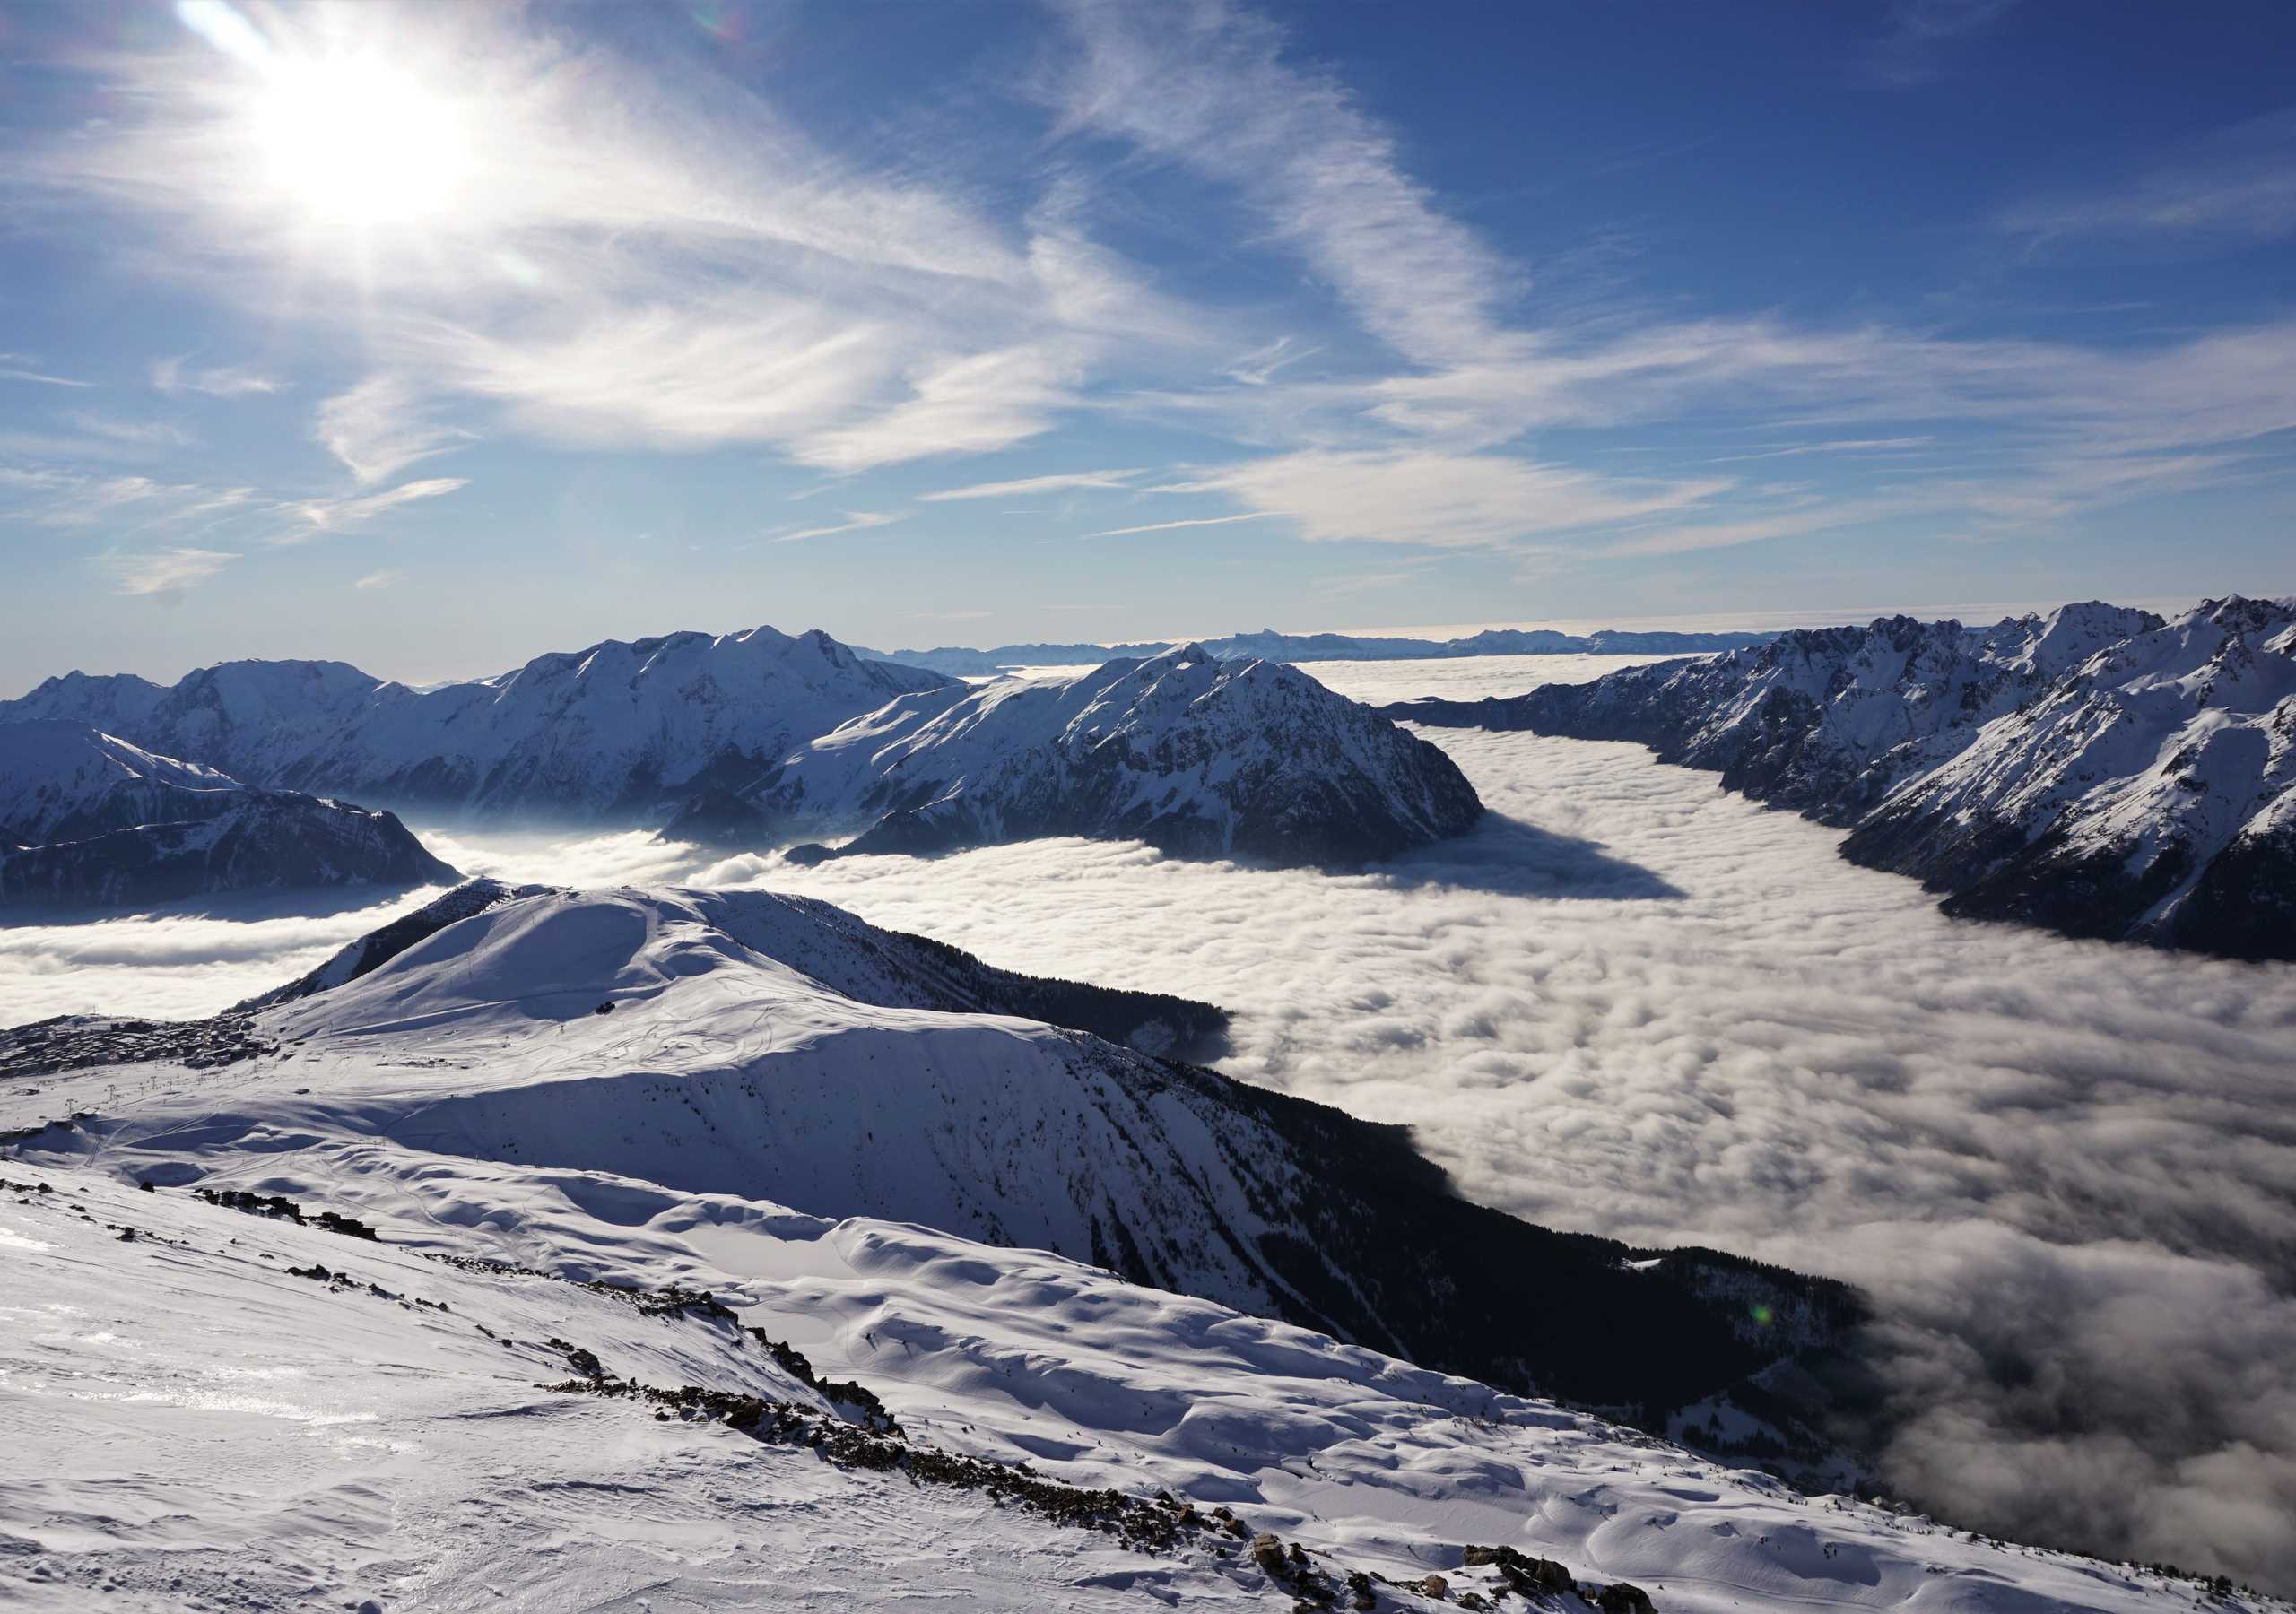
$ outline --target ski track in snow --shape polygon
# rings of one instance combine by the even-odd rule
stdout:
[[[1470,1194],[1538,1221],[1661,1243],[1697,1239],[1865,1283],[1884,1306],[1883,1348],[1920,1412],[1891,1460],[1898,1483],[2001,1526],[2113,1538],[2146,1555],[2215,1558],[2291,1584],[2296,1507],[2296,970],[2175,957],[1945,920],[1913,882],[1840,863],[1834,832],[1722,794],[1709,776],[1659,767],[1639,747],[1433,730],[1500,818],[1471,837],[1358,877],[1167,861],[1138,847],[1064,841],[986,849],[934,861],[861,857],[805,871],[759,857],[702,861],[631,835],[561,843],[512,836],[424,835],[438,854],[472,872],[570,882],[756,883],[825,897],[877,924],[957,942],[1000,967],[1205,998],[1237,1011],[1232,1072],[1415,1126]],[[0,934],[2,1020],[76,1009],[201,1012],[295,975],[384,916],[373,912],[248,925],[195,916]],[[1357,699],[1503,694],[1626,664],[1580,656],[1416,664],[1321,664],[1309,671]],[[1985,1375],[1985,1360],[2033,1373],[2013,1389]]]

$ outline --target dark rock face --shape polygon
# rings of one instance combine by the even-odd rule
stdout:
[[[1613,1408],[1652,1420],[1704,1393],[1696,1385],[1740,1381],[1781,1358],[1831,1343],[1864,1317],[1863,1305],[1848,1287],[1701,1247],[1642,1254],[1613,1240],[1543,1228],[1457,1198],[1442,1171],[1413,1149],[1405,1128],[1364,1122],[1333,1107],[1252,1087],[1211,1072],[1172,1064],[1174,1078],[1283,1138],[1299,1176],[1267,1176],[1262,1189],[1268,1228],[1250,1241],[1292,1296],[1286,1318],[1482,1382]]]
[[[83,840],[0,849],[0,906],[68,909],[138,907],[223,892],[352,886],[410,886],[454,881],[458,873],[433,855],[392,815],[293,793],[248,789],[238,794],[230,806],[204,819],[120,829]]]
[[[2148,942],[2248,959],[2296,959],[2296,609],[2236,597],[2206,603],[2176,620],[2090,603],[1979,629],[1891,617],[1865,628],[1791,633],[1765,646],[1697,662],[1634,668],[1582,685],[1550,685],[1507,700],[1410,702],[1385,708],[1396,719],[1645,743],[1669,763],[1718,771],[1724,786],[1850,832],[1841,850],[1853,862],[1920,878],[1953,915],[2035,924],[2076,937]]]

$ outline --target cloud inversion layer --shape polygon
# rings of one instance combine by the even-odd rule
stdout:
[[[431,848],[466,870],[576,883],[759,883],[824,896],[881,924],[940,936],[1005,968],[1202,997],[1236,1011],[1234,1073],[1413,1126],[1470,1196],[1542,1222],[1655,1243],[1707,1242],[1859,1282],[1882,1309],[1870,1352],[1898,1402],[1887,1477],[1900,1490],[1969,1523],[2296,1585],[2296,971],[2069,941],[2031,931],[1946,921],[1913,883],[1840,863],[1833,832],[1722,794],[1709,776],[1662,768],[1638,748],[1449,730],[1436,733],[1500,818],[1472,836],[1365,875],[1339,877],[1169,861],[1136,846],[1050,841],[931,860],[854,858],[804,871],[752,856],[706,861],[636,833],[563,844],[542,837],[431,835]],[[0,994],[46,1010],[149,1002],[152,975],[92,968],[152,930],[117,926],[96,951],[45,931],[0,958]],[[1570,657],[1317,667],[1318,676],[1361,699],[1514,692],[1544,679],[1594,676],[1619,662]],[[164,1003],[209,991],[211,1008],[302,968],[287,959],[204,982],[160,970]],[[187,960],[213,941],[183,935]],[[317,938],[290,931],[301,959]]]

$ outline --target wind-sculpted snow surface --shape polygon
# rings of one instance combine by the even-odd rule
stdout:
[[[826,1219],[762,1202],[589,1172],[517,1167],[275,1127],[237,1141],[213,1129],[160,1135],[72,1131],[62,1146],[0,1158],[0,1245],[9,1270],[0,1390],[12,1459],[0,1474],[0,1603],[44,1612],[313,1607],[552,1614],[566,1609],[1124,1610],[1349,1606],[1406,1614],[1463,1607],[1709,1614],[1762,1608],[1957,1614],[2165,1614],[2205,1601],[2226,1614],[2287,1614],[2275,1599],[2154,1571],[1976,1539],[1915,1514],[1840,1497],[1802,1497],[1769,1478],[1575,1412],[1074,1263],[875,1219]]]
[[[802,742],[898,695],[948,686],[941,674],[865,660],[818,630],[793,638],[761,628],[726,637],[688,632],[540,656],[500,677],[417,689],[380,681],[339,662],[239,662],[198,670],[168,689],[129,678],[68,674],[0,707],[0,720],[48,718],[91,724],[151,749],[217,768],[246,781],[442,810],[655,825],[664,803],[718,779],[748,777]]]
[[[434,883],[457,879],[455,871],[428,853],[393,815],[292,792],[249,787],[212,768],[152,753],[82,725],[50,721],[0,724],[0,907],[113,908],[152,905],[227,892]]]
[[[1291,667],[1265,662],[1224,663],[1194,645],[1144,660],[1114,660],[1078,678],[940,690],[898,699],[797,751],[784,766],[734,793],[699,801],[665,831],[666,837],[740,842],[813,828],[822,833],[860,831],[840,853],[922,853],[1055,836],[1139,839],[1175,855],[1248,857],[1285,864],[1362,863],[1464,832],[1483,812],[1471,785],[1441,751]]]
[[[1892,617],[1866,628],[1788,633],[1769,646],[1700,661],[1631,669],[1582,685],[1551,685],[1507,700],[1404,702],[1384,709],[1400,719],[1648,743],[1666,761],[1720,771],[1725,786],[1852,832],[1842,849],[1851,860],[1920,877],[1956,915],[2033,921],[2074,935],[2151,941],[2248,958],[2296,958],[2296,618],[2290,605],[2236,598],[2205,603],[2174,620],[2091,603],[1977,629]]]
[[[817,1214],[887,1216],[1001,1244],[1057,1250],[1146,1282],[1309,1324],[1452,1370],[1660,1416],[1808,1347],[1824,1345],[1860,1314],[1846,1289],[1709,1251],[1683,1250],[1630,1268],[1638,1252],[1611,1240],[1548,1232],[1458,1201],[1400,1132],[1001,1011],[1041,986],[868,926],[821,903],[758,892],[506,893],[480,887],[476,911],[430,931],[363,973],[331,965],[316,989],[230,1019],[234,1083],[227,1109],[208,1095],[153,1098],[106,1124],[108,1137],[153,1150],[192,1137],[249,1139],[275,1128],[386,1138],[437,1154],[619,1173],[697,1192],[767,1196]],[[10,1080],[75,1070],[79,1084],[109,1080],[78,1046],[123,1037],[114,1022],[32,1027],[3,1051]],[[132,1058],[149,1062],[165,1033],[141,1025]],[[185,1027],[186,1048],[212,1058],[210,1025]],[[988,1012],[947,1012],[952,999]]]

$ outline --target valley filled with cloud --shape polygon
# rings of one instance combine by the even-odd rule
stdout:
[[[469,873],[572,884],[759,885],[826,898],[878,924],[954,942],[1004,968],[1206,999],[1235,1012],[1228,1072],[1381,1120],[1407,1123],[1465,1195],[1541,1223],[1658,1245],[1699,1242],[1852,1280],[1877,1302],[1860,1349],[1884,1392],[1889,1481],[1958,1523],[2182,1561],[2202,1555],[2283,1581],[2296,1570],[2283,1524],[2296,1503],[2296,1120],[2288,1100],[2296,1004],[2290,969],[2064,940],[2028,929],[1947,920],[1915,882],[1840,862],[1836,833],[1721,792],[1710,775],[1659,766],[1639,747],[1455,729],[1428,732],[1465,770],[1492,813],[1471,834],[1353,875],[1173,860],[1135,844],[1048,840],[929,859],[862,857],[799,869],[771,855],[722,858],[635,833],[570,837],[418,825],[433,851]],[[0,992],[50,1011],[202,1013],[289,978],[383,918],[389,907],[240,919],[211,913],[5,932]],[[1622,662],[1575,656],[1311,666],[1314,675],[1361,700],[1511,693],[1543,681],[1591,677]]]

